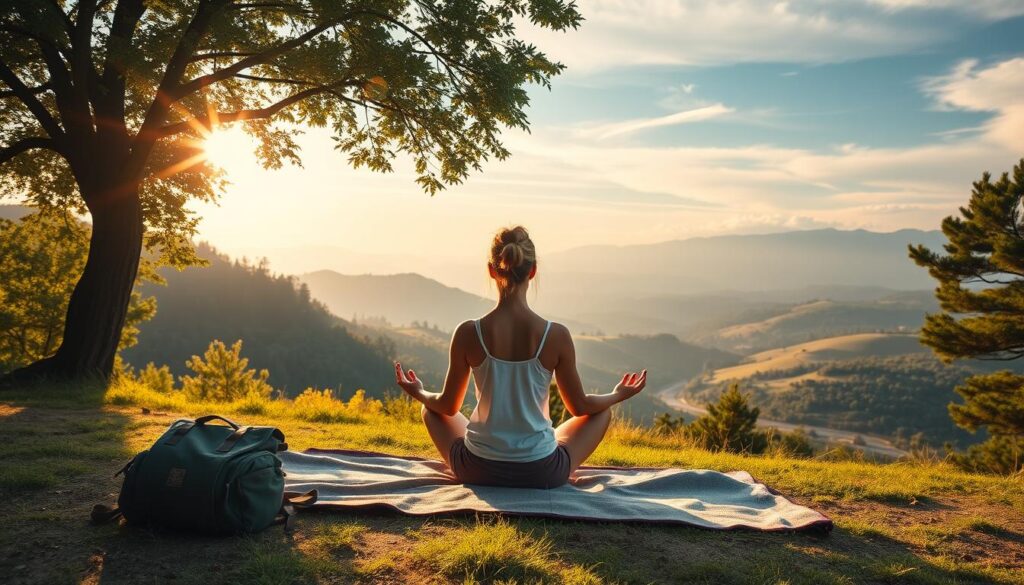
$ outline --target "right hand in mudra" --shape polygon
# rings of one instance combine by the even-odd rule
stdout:
[[[647,374],[646,369],[638,373],[632,372],[625,373],[623,378],[616,386],[613,392],[622,397],[623,400],[630,398],[643,390],[646,384]]]

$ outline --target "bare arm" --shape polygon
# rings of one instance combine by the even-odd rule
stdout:
[[[574,416],[596,414],[639,393],[645,387],[647,374],[645,370],[638,373],[626,373],[610,394],[586,394],[577,369],[575,349],[571,336],[565,326],[558,325],[557,335],[563,340],[560,344],[563,348],[559,355],[559,359],[554,371],[559,393],[568,411]]]
[[[433,412],[447,416],[453,416],[461,409],[467,391],[471,369],[466,353],[466,336],[473,333],[467,330],[467,325],[472,328],[471,321],[459,326],[453,334],[450,349],[449,365],[443,389],[440,393],[426,391],[422,382],[412,369],[404,371],[400,363],[395,363],[396,383],[408,394]]]

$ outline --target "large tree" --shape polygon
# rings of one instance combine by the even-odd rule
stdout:
[[[942,231],[948,240],[943,253],[936,253],[920,245],[910,247],[910,257],[921,266],[926,267],[939,284],[936,293],[942,312],[927,316],[920,339],[945,361],[963,358],[1002,361],[1024,358],[1024,219],[1021,212],[1024,195],[1024,163],[1023,159],[1010,174],[1005,173],[995,182],[987,172],[976,182],[968,205],[959,209],[961,217],[949,216],[942,222]],[[956,389],[965,402],[948,406],[951,416],[957,424],[969,430],[986,429],[990,437],[984,444],[973,447],[960,461],[970,466],[996,472],[1011,472],[1021,469],[1024,456],[1024,376],[1007,371],[973,376]]]
[[[68,301],[88,256],[89,226],[65,213],[51,211],[31,214],[14,221],[0,218],[0,373],[52,355],[61,342]],[[119,345],[120,350],[136,344],[139,323],[152,317],[156,311],[156,298],[145,297],[136,289],[133,293]],[[144,261],[139,270],[139,278],[159,283],[163,282],[150,263]]]
[[[300,127],[330,127],[351,164],[388,172],[396,155],[412,159],[419,184],[429,193],[463,180],[489,158],[509,155],[499,139],[502,128],[526,128],[527,84],[546,85],[563,67],[517,36],[519,24],[559,30],[573,29],[582,21],[574,2],[563,0],[289,0],[258,2],[228,0],[79,0],[0,0],[0,184],[0,196],[26,197],[36,206],[68,208],[89,213],[93,227],[88,259],[69,303],[62,344],[55,355],[14,373],[16,377],[110,375],[143,247],[159,252],[162,261],[181,266],[194,260],[190,243],[197,221],[184,206],[189,199],[215,199],[224,178],[203,160],[201,141],[215,125],[239,122],[258,143],[255,154],[266,168],[299,161],[295,133]]]

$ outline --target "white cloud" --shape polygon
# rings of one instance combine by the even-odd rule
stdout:
[[[962,110],[996,112],[984,127],[986,137],[1024,153],[1024,58],[1014,58],[997,63],[988,67],[980,67],[977,60],[966,60],[956,65],[949,74],[926,80],[923,88],[933,96],[939,107]]]
[[[593,136],[599,139],[606,139],[612,137],[652,128],[678,125],[698,122],[722,116],[733,112],[733,109],[720,103],[678,112],[661,117],[636,119],[606,124],[586,129],[581,132],[584,136]]]
[[[928,83],[925,91],[947,107],[995,112],[994,116],[973,132],[957,132],[929,144],[904,148],[874,148],[850,143],[819,150],[753,144],[741,147],[658,147],[596,141],[591,137],[557,128],[538,129],[533,135],[512,137],[513,160],[528,153],[530,169],[516,172],[536,173],[545,168],[573,169],[569,172],[579,180],[610,182],[640,192],[662,193],[708,202],[714,206],[658,211],[648,235],[679,237],[700,234],[823,225],[888,230],[910,227],[933,229],[969,197],[971,183],[985,171],[998,173],[1009,170],[1024,154],[1024,107],[1024,59],[1012,59],[984,67],[972,62],[958,66],[946,76]],[[631,212],[645,214],[637,204]]]
[[[876,4],[890,10],[922,9],[931,10],[953,10],[987,20],[996,20],[1018,16],[1024,13],[1024,3],[1019,0],[870,0],[871,4]]]
[[[850,0],[842,3],[825,0],[793,0],[789,2],[754,0],[589,0],[579,4],[585,20],[579,30],[561,34],[525,26],[522,32],[548,52],[568,65],[570,73],[638,64],[695,64],[702,65],[745,62],[821,63],[846,61],[913,51],[960,35],[964,26],[1024,13],[1024,2],[956,0],[930,4],[920,0]],[[958,28],[931,19],[915,18],[901,9],[913,6],[920,9],[957,10],[962,18]],[[960,2],[972,8],[959,8]]]
[[[784,213],[763,213],[759,214],[742,214],[732,215],[705,227],[711,234],[731,233],[764,233],[837,227],[836,223],[832,221],[825,221],[805,215],[796,215]]]

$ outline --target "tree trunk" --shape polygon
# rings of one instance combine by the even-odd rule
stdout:
[[[70,379],[97,378],[108,379],[111,374],[139,265],[143,235],[143,223],[137,182],[126,186],[114,172],[108,178],[96,181],[91,189],[79,182],[83,197],[89,203],[92,219],[92,231],[87,262],[69,302],[62,343],[55,354],[9,374],[5,382],[18,382],[41,378]]]

